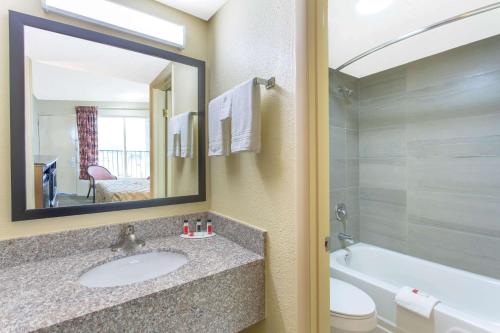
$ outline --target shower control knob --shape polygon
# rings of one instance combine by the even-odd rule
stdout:
[[[344,203],[340,203],[336,205],[335,209],[336,219],[341,222],[343,222],[346,220],[347,216],[347,211],[346,206]]]

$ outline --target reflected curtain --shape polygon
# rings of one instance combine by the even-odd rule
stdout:
[[[97,119],[98,114],[97,107],[93,106],[76,106],[77,125],[79,145],[80,173],[79,178],[87,181],[89,178],[87,171],[88,166],[98,164],[98,142]]]

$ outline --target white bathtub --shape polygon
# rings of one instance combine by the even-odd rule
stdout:
[[[358,243],[350,247],[352,254],[349,266],[345,261],[346,250],[339,250],[332,253],[330,257],[330,267],[331,275],[359,287],[371,296],[376,304],[379,318],[378,332],[431,333],[500,333],[500,280],[490,278],[380,248],[362,243]],[[425,319],[397,306],[394,301],[395,294],[403,285],[418,288],[427,293],[435,296],[442,301],[435,308],[432,319]]]

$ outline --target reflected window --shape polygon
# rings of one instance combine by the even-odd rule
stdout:
[[[98,136],[99,158],[99,164],[105,167],[114,175],[120,178],[146,178],[150,176],[150,164],[149,155],[150,151],[149,134],[149,119],[140,117],[98,117]]]

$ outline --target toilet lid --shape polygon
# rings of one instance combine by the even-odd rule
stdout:
[[[367,317],[372,316],[375,312],[376,307],[371,297],[360,289],[350,284],[340,280],[332,278],[330,278],[330,311],[340,315],[352,317]]]

